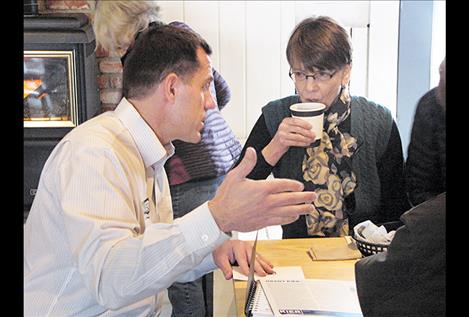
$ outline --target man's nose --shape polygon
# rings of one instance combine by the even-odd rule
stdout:
[[[210,92],[210,90],[206,92],[205,97],[205,109],[209,110],[210,109],[214,109],[216,106],[215,96]]]

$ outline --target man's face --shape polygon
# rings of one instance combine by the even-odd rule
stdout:
[[[202,48],[197,48],[197,55],[200,66],[196,72],[182,84],[181,94],[178,95],[173,114],[174,121],[177,125],[176,139],[191,143],[198,143],[201,139],[201,131],[204,126],[204,122],[207,110],[215,108],[216,104],[210,90],[210,86],[213,80],[211,61],[209,57]]]
[[[302,63],[295,63],[291,66],[292,72],[298,71],[308,75],[319,74],[315,78],[325,77],[327,74],[332,75],[329,79],[321,80],[315,79],[309,76],[305,81],[295,81],[295,87],[300,97],[301,102],[319,102],[325,104],[328,109],[332,103],[339,94],[341,89],[341,85],[347,85],[349,80],[351,66],[347,65],[342,69],[335,71],[332,70],[328,71],[318,71],[312,72],[304,68]]]

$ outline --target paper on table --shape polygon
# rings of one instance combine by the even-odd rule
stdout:
[[[304,279],[304,274],[301,266],[283,266],[281,267],[274,267],[275,274],[267,275],[266,278],[275,279],[283,278],[294,279]],[[248,277],[242,273],[240,267],[236,266],[233,269],[233,280],[240,280],[247,281]],[[254,279],[259,281],[260,276],[254,273]]]
[[[261,279],[261,283],[263,291],[257,298],[259,303],[270,303],[271,315],[267,315],[268,306],[264,304],[258,311],[263,312],[257,316],[265,316],[296,317],[299,315],[310,315],[327,317],[331,316],[352,317],[358,317],[362,316],[355,284],[355,281],[331,280],[315,279],[283,281],[268,281]],[[256,316],[255,311],[253,311],[253,316]]]
[[[245,307],[245,315],[251,317],[259,317],[272,316],[272,312],[269,304],[259,283],[260,277],[252,271],[249,272],[250,278],[241,273],[239,267],[233,267],[233,278],[240,280],[248,280]],[[299,266],[292,266],[290,267],[283,267],[273,268],[276,272],[275,274],[271,274],[264,277],[265,279],[290,278],[304,279],[304,274],[302,268]]]
[[[255,276],[250,270],[250,277],[252,273],[253,275],[251,278],[247,277],[239,271],[239,267],[235,268],[233,272],[233,278],[237,277],[248,281],[248,285],[249,291],[246,297],[245,311],[245,315],[249,317],[258,317],[273,316],[272,311],[259,281],[260,278],[267,280],[275,280],[282,279],[292,280],[290,279],[304,280],[304,274],[302,268],[299,266],[290,266],[288,267],[277,267],[273,269],[277,272],[275,274],[271,274],[264,277]]]
[[[343,316],[362,316],[361,310],[357,293],[355,281],[333,280],[311,279],[306,281],[316,301],[319,305],[317,309],[324,311],[331,311],[344,313]]]

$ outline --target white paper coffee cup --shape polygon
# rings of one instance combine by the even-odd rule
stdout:
[[[316,134],[315,141],[310,146],[316,146],[320,144],[322,136],[323,128],[323,122],[324,112],[326,107],[323,103],[309,102],[307,103],[297,103],[290,106],[291,116],[293,117],[302,119],[308,122],[313,126],[311,130]]]

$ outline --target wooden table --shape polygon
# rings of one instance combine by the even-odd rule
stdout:
[[[334,261],[313,261],[307,252],[311,245],[314,238],[304,239],[265,240],[258,240],[257,245],[257,252],[265,257],[275,266],[302,266],[306,278],[348,280],[355,280],[354,267],[356,260]],[[247,282],[235,280],[234,283],[237,316],[244,316],[244,307],[246,287]],[[322,239],[344,239],[342,238],[319,238]]]

